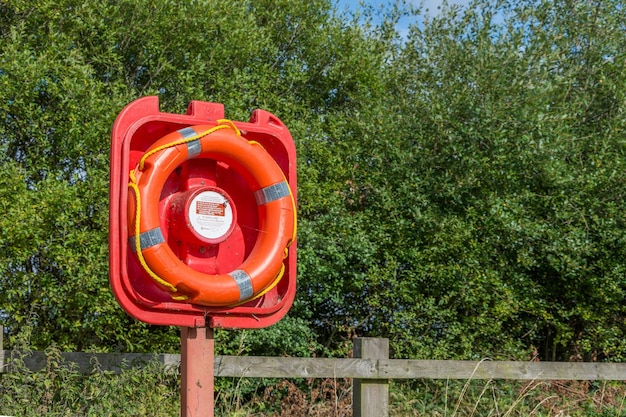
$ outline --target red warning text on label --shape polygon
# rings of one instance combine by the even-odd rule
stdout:
[[[200,215],[217,216],[225,216],[225,203],[220,203],[209,201],[196,201],[196,214]]]

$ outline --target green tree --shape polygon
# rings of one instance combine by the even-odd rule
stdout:
[[[336,346],[352,334],[389,336],[396,355],[428,357],[527,357],[535,351],[544,359],[624,358],[620,341],[624,335],[623,219],[624,108],[623,2],[474,2],[465,10],[453,7],[413,25],[400,51],[391,45],[380,77],[378,94],[331,127],[343,140],[330,143],[328,160],[345,168],[336,174],[335,193],[326,192],[330,207],[317,203],[303,227],[301,267],[304,275],[311,317],[328,346]]]
[[[623,2],[475,2],[466,10],[448,8],[440,15],[413,26],[400,53],[387,68],[385,96],[347,123],[345,138],[355,138],[342,160],[353,168],[336,198],[344,201],[317,226],[319,243],[305,245],[305,250],[320,254],[310,269],[320,284],[326,274],[337,288],[322,294],[319,309],[336,328],[345,328],[348,333],[377,334],[391,336],[397,354],[430,357],[528,357],[535,348],[543,359],[623,359],[625,352],[620,342],[624,335],[624,224],[622,215],[624,200],[624,10]]]
[[[449,7],[433,18],[394,4],[353,17],[339,15],[328,0],[298,2],[285,0],[172,2],[167,0],[104,2],[6,0],[0,4],[0,200],[5,214],[0,220],[0,315],[12,336],[26,321],[35,326],[32,343],[40,349],[55,341],[63,349],[175,350],[178,344],[177,329],[147,326],[128,317],[115,302],[107,284],[107,208],[109,132],[116,115],[129,101],[144,95],[159,95],[163,111],[182,113],[191,99],[225,103],[227,117],[244,121],[257,106],[277,114],[291,129],[299,154],[299,271],[297,300],[287,319],[271,329],[238,334],[219,332],[218,340],[225,351],[261,354],[345,354],[352,335],[389,336],[396,356],[451,358],[504,357],[526,358],[535,350],[544,359],[624,359],[625,280],[624,165],[625,42],[623,1],[476,1],[466,9]],[[393,27],[402,15],[415,21],[405,39]]]
[[[0,4],[0,110],[3,116],[0,125],[3,206],[5,211],[0,230],[0,311],[11,335],[29,320],[35,327],[32,344],[40,349],[55,341],[63,349],[169,350],[178,348],[176,329],[148,327],[127,317],[113,299],[107,281],[108,136],[115,117],[125,104],[140,96],[158,94],[163,111],[183,112],[190,99],[224,102],[228,117],[244,121],[256,106],[277,113],[290,127],[303,157],[301,199],[303,206],[315,206],[318,179],[308,174],[327,169],[319,165],[317,149],[329,151],[318,139],[329,135],[325,120],[341,118],[343,104],[367,94],[367,84],[362,83],[379,59],[351,53],[378,53],[368,45],[373,43],[356,24],[347,24],[335,15],[328,1],[297,2],[287,1],[208,1],[179,3],[164,0],[147,2],[44,1],[40,2],[10,0]],[[308,334],[305,323],[296,316],[283,326]],[[334,194],[335,175],[331,169],[323,174],[330,180],[324,186]],[[279,329],[267,333],[271,340]],[[360,67],[361,59],[371,64]]]

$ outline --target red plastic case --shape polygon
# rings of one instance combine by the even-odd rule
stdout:
[[[274,324],[285,315],[293,303],[296,285],[296,240],[290,246],[288,256],[285,260],[285,273],[278,285],[261,297],[239,306],[223,308],[201,306],[172,300],[169,293],[154,283],[139,264],[130,246],[127,225],[127,206],[129,195],[129,174],[148,147],[168,133],[190,126],[211,124],[224,117],[224,105],[192,100],[185,115],[160,113],[158,97],[152,96],[139,99],[131,103],[120,112],[113,126],[111,142],[110,182],[109,279],[113,292],[121,306],[136,319],[155,325],[173,325],[187,327],[238,328],[261,328]],[[234,270],[245,258],[257,238],[253,226],[258,216],[254,197],[241,176],[223,162],[204,159],[189,161],[184,169],[190,188],[180,191],[174,183],[165,185],[160,200],[161,229],[167,238],[171,228],[184,220],[182,214],[168,209],[166,202],[184,193],[193,193],[194,187],[201,183],[213,187],[231,200],[236,209],[233,227],[229,232],[227,241],[216,245],[191,245],[185,254],[185,261],[190,267],[210,273],[214,270]],[[297,198],[296,157],[295,145],[287,128],[277,117],[263,110],[254,110],[248,122],[234,122],[246,138],[260,143],[283,171],[295,198]]]

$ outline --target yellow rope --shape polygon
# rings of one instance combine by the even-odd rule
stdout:
[[[218,125],[201,133],[160,146],[148,152],[143,155],[139,162],[138,167],[140,171],[144,169],[145,160],[152,155],[161,151],[168,148],[173,147],[190,142],[196,140],[200,139],[222,129],[233,129],[238,137],[241,135],[240,130],[236,127],[232,121],[225,119],[220,119],[217,121]]]
[[[168,282],[164,280],[151,270],[144,259],[141,247],[140,238],[141,231],[140,230],[140,214],[141,200],[139,188],[136,183],[135,170],[130,171],[130,178],[129,187],[132,188],[135,194],[136,202],[135,225],[135,237],[134,235],[136,253],[140,263],[144,269],[155,281],[169,289],[172,292],[177,292],[177,288]]]
[[[233,129],[238,137],[241,135],[240,131],[231,120],[221,119],[217,121],[218,125],[201,133],[195,135],[191,137],[169,143],[158,147],[144,154],[140,160],[136,169],[131,170],[129,186],[134,191],[136,200],[135,229],[135,248],[140,264],[153,280],[167,288],[174,293],[178,291],[176,287],[159,276],[151,269],[145,260],[142,252],[140,240],[140,227],[141,201],[140,192],[136,180],[135,170],[139,169],[140,171],[144,169],[145,160],[150,156],[163,150],[172,147],[202,138],[222,129]],[[173,300],[185,300],[189,298],[186,295],[176,296],[170,294]]]
[[[294,214],[294,225],[292,237],[290,241],[288,242],[288,246],[290,246],[295,240],[297,236],[297,219],[296,210],[297,210],[294,196],[290,186],[288,186],[289,193],[292,203],[293,210]],[[249,141],[249,144],[261,147],[264,151],[265,149],[263,145],[256,141]],[[286,178],[283,173],[283,177],[284,181],[288,183]],[[287,254],[285,254],[285,259],[287,256]]]
[[[283,262],[281,265],[281,269],[272,283],[257,295],[240,303],[233,305],[238,306],[249,302],[257,299],[263,296],[276,287],[281,280],[284,274],[285,270],[285,265]],[[294,207],[294,232],[291,239],[288,243],[288,247],[286,247],[284,251],[283,259],[286,259],[288,256],[288,248],[292,244],[295,239],[297,233],[296,229],[296,225],[297,217],[295,214],[295,200],[292,193],[290,187],[289,190],[290,194]]]
[[[283,276],[285,271],[285,266],[283,262],[280,271],[274,281],[267,287],[257,295],[240,303],[235,305],[236,306],[241,305],[246,303],[257,299],[263,296],[277,286]],[[288,186],[289,193],[292,203],[293,210],[294,214],[294,222],[293,233],[291,239],[288,243],[284,251],[283,259],[286,259],[288,256],[288,247],[295,241],[297,234],[297,220],[295,198],[291,189],[292,188]],[[261,147],[264,151],[266,149],[258,142],[256,141],[249,141],[249,144]],[[287,182],[286,178],[283,174],[284,181]]]
[[[241,136],[241,132],[232,121],[225,119],[217,120],[218,125],[203,132],[190,137],[165,144],[145,153],[140,160],[136,168],[130,171],[130,178],[129,187],[134,190],[136,201],[135,228],[135,247],[138,258],[141,265],[144,269],[154,280],[167,288],[174,293],[178,291],[177,288],[154,273],[147,264],[143,256],[140,240],[140,224],[141,202],[140,194],[136,179],[135,170],[144,170],[145,160],[150,156],[163,150],[203,138],[219,130],[226,129],[233,129],[237,136]],[[254,297],[233,306],[237,306],[259,298],[263,296],[273,289],[279,283],[283,276],[285,271],[285,266],[283,262],[280,271],[274,281],[266,288]],[[297,220],[295,200],[291,188],[288,187],[294,213],[294,225],[292,237],[288,244],[289,247],[297,237]],[[189,298],[186,295],[176,296],[169,294],[175,300],[185,300]],[[250,144],[259,146],[264,149],[262,145],[255,141],[249,141]],[[288,258],[288,248],[285,248],[284,259]],[[286,178],[283,179],[287,182]]]

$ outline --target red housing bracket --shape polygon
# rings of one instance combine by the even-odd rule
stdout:
[[[185,115],[160,113],[158,96],[150,96],[133,101],[121,111],[114,123],[111,136],[109,213],[109,279],[114,295],[126,312],[137,319],[152,324],[188,327],[237,328],[261,328],[274,324],[286,314],[293,302],[296,286],[296,242],[292,242],[285,262],[285,272],[279,283],[266,294],[245,304],[232,307],[210,307],[172,300],[168,292],[155,283],[140,266],[129,242],[128,217],[129,182],[129,173],[150,146],[165,135],[190,126],[211,124],[224,117],[224,105],[217,103],[191,101]],[[220,161],[205,160],[184,168],[189,181],[213,184],[217,181],[232,199],[237,211],[232,237],[219,245],[191,248],[184,261],[189,265],[205,270],[231,269],[243,260],[250,251],[256,239],[255,221],[258,221],[252,192],[248,190],[245,181],[228,165]],[[254,110],[248,122],[234,122],[246,139],[260,143],[276,162],[284,173],[295,199],[297,198],[296,155],[294,142],[286,126],[275,116],[267,111]],[[180,229],[175,224],[180,215],[169,210],[166,201],[173,195],[167,183],[160,197],[160,220],[166,239],[170,228]]]

